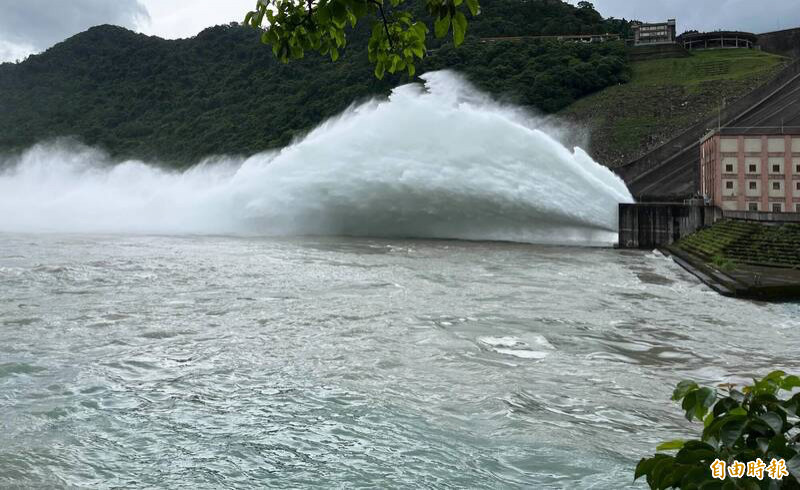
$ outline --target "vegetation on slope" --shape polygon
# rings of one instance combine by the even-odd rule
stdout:
[[[365,47],[369,33],[359,28],[350,34],[347,46],[338,62],[316,55],[284,65],[276,61],[270,49],[260,44],[256,31],[240,26],[221,26],[208,29],[191,39],[170,41],[144,36],[114,26],[100,26],[78,35],[22,63],[0,65],[0,92],[4,97],[0,120],[0,151],[20,150],[49,137],[74,136],[90,145],[102,146],[115,156],[159,160],[176,165],[188,165],[209,154],[249,154],[284,145],[355,102],[388,92],[393,86],[410,81],[406,76],[392,76],[380,81],[374,78]],[[446,42],[425,61],[420,71],[451,67],[465,73],[470,80],[499,98],[542,111],[557,111],[582,96],[626,79],[628,70],[621,45],[580,45],[556,43],[483,43],[474,36],[565,34],[592,32],[625,32],[627,22],[604,19],[591,8],[577,8],[557,0],[484,0],[482,14],[470,22],[470,39],[456,50]]]
[[[577,102],[560,113],[568,119],[591,129],[592,138],[590,152],[598,160],[609,166],[619,166],[635,159],[661,145],[687,128],[717,112],[721,104],[731,103],[771,78],[785,63],[785,58],[754,50],[740,49],[694,51],[690,57],[649,60],[631,63],[632,80],[624,86],[613,86]]]
[[[800,268],[800,224],[766,225],[752,222],[724,220],[709,228],[701,230],[677,242],[676,247],[710,261],[723,263],[776,267]]]

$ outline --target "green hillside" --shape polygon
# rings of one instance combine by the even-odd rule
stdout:
[[[785,58],[754,50],[740,49],[694,51],[690,57],[650,60],[631,63],[632,80],[624,86],[612,86],[576,102],[561,112],[566,118],[590,129],[592,135],[591,152],[594,157],[606,165],[614,167],[628,162],[659,146],[685,129],[715,113],[721,104],[732,102],[771,78],[786,62]]]
[[[387,94],[392,87],[410,81],[404,75],[375,80],[366,52],[367,28],[356,29],[348,38],[349,45],[337,63],[315,55],[284,65],[275,61],[270,48],[259,43],[257,31],[232,24],[211,28],[190,39],[169,41],[110,26],[97,26],[21,63],[0,65],[0,93],[3,97],[0,115],[0,151],[17,151],[50,137],[73,136],[88,144],[103,147],[115,156],[158,160],[173,165],[189,165],[210,154],[249,154],[285,145],[328,118],[364,99]],[[470,21],[469,39],[457,50],[449,43],[434,42],[431,54],[417,72],[452,67],[495,97],[546,112],[558,111],[583,96],[630,78],[622,43],[587,45],[550,42],[482,43],[478,36],[503,36],[616,32],[624,35],[629,28],[627,21],[605,20],[591,7],[578,8],[558,0],[483,0],[481,15]]]

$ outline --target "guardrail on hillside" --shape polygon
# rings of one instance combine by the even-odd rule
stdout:
[[[761,222],[784,223],[800,223],[800,213],[778,213],[754,211],[735,211],[725,210],[723,213],[724,218],[728,219]]]
[[[676,137],[642,157],[614,170],[619,175],[630,185],[637,180],[688,151],[696,148],[701,138],[713,128],[717,128],[720,123],[723,127],[733,125],[745,115],[756,109],[788,84],[800,76],[800,59],[789,65],[780,72],[770,81],[737,100],[722,110],[719,114],[697,123]]]

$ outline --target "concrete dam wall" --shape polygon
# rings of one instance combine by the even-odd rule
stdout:
[[[792,58],[800,58],[800,28],[791,29],[771,32],[758,35],[758,44],[763,51]]]

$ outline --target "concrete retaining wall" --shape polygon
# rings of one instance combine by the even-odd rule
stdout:
[[[779,213],[750,211],[729,211],[727,210],[723,212],[724,218],[738,220],[762,222],[785,223],[800,223],[800,213]]]
[[[628,48],[628,56],[631,61],[641,61],[645,60],[669,58],[687,57],[691,55],[684,47],[677,44],[662,44],[658,45],[633,46]]]
[[[758,35],[758,45],[763,51],[793,58],[800,58],[800,28],[791,29],[766,33]]]
[[[690,204],[670,203],[638,203],[636,204],[619,204],[619,248],[650,249],[669,245],[705,226],[710,226],[723,215],[717,207]]]

